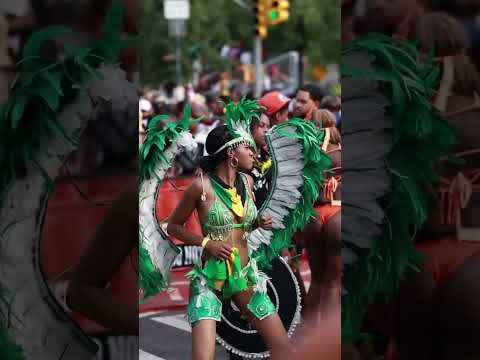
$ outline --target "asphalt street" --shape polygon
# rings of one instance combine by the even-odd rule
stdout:
[[[140,319],[140,349],[139,360],[187,360],[191,359],[191,329],[185,317],[185,311],[166,311],[160,313],[143,315]],[[221,345],[217,344],[215,360],[225,360],[230,359]]]

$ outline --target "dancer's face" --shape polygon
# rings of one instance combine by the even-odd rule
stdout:
[[[265,139],[266,134],[268,130],[270,127],[270,121],[268,117],[264,114],[262,114],[260,119],[258,123],[255,123],[252,127],[252,134],[255,142],[258,148],[262,148],[266,144]]]
[[[254,153],[250,146],[245,144],[241,144],[232,151],[232,157],[234,157],[238,159],[238,168],[245,171],[249,171],[253,168],[254,162]]]

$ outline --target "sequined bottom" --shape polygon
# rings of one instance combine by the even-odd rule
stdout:
[[[202,271],[202,266],[196,265],[194,269],[188,274],[191,280],[190,291],[191,296],[187,311],[188,320],[192,327],[200,320],[209,319],[217,321],[221,321],[222,305],[221,301],[214,292],[215,288],[211,286],[212,280],[208,281]],[[276,313],[276,310],[266,291],[266,280],[268,279],[265,274],[259,272],[254,261],[250,261],[241,271],[235,274],[236,281],[248,282],[249,286],[253,286],[253,294],[247,306],[250,311],[257,319],[262,320],[271,315]]]

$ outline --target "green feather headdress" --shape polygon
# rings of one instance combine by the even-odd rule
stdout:
[[[256,145],[251,132],[251,124],[255,121],[259,121],[260,117],[260,112],[262,108],[256,100],[247,100],[244,96],[238,104],[231,102],[224,107],[226,108],[225,119],[226,125],[230,133],[233,137],[233,139],[225,144],[216,151],[214,155],[220,152],[226,148],[229,148],[237,146],[243,143],[250,145],[254,149],[256,149]]]

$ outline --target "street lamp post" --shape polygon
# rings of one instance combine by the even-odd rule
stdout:
[[[182,36],[178,35],[174,38],[176,38],[176,73],[177,85],[180,85],[182,81],[182,75],[181,56],[181,37]]]
[[[254,55],[255,77],[255,97],[257,98],[261,97],[262,92],[263,88],[263,76],[262,53],[262,40],[260,36],[254,36]]]
[[[179,86],[182,82],[182,71],[181,62],[182,58],[181,45],[181,37],[185,30],[185,22],[189,19],[190,15],[190,4],[188,0],[164,0],[164,17],[168,20],[169,24],[169,30],[170,36],[175,37],[176,49],[176,81]]]

